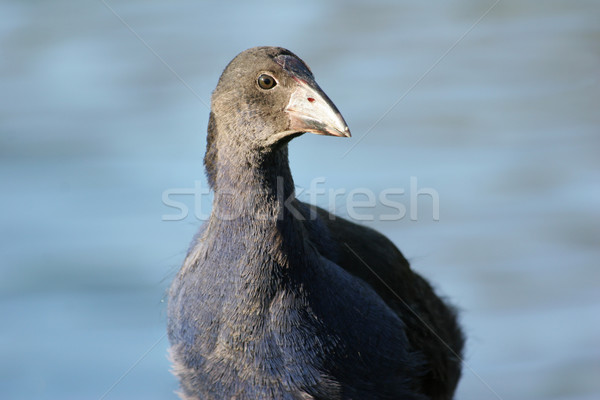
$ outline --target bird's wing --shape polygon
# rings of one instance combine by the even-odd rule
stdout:
[[[395,297],[394,292],[405,293],[415,276],[411,270],[409,263],[395,245],[384,235],[370,228],[356,224],[333,214],[321,208],[300,202],[299,208],[305,217],[307,230],[311,241],[322,255],[334,262],[355,276],[369,283],[388,304]]]
[[[334,215],[323,209],[299,202],[299,208],[305,216],[305,226],[310,240],[323,256],[334,262],[356,277],[368,283],[386,303],[389,307],[393,309],[406,325],[406,333],[414,349],[422,352],[427,360],[431,369],[424,381],[425,390],[435,398],[435,393],[452,393],[460,375],[459,361],[464,339],[456,320],[455,310],[436,295],[430,284],[411,269],[409,263],[395,245],[386,237],[373,229],[359,225]]]

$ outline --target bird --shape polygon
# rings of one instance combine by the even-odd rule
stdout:
[[[167,327],[173,371],[179,381],[179,396],[184,399],[325,399],[329,400],[452,399],[461,374],[462,353],[465,341],[455,307],[436,294],[430,283],[413,271],[400,250],[383,234],[296,199],[288,158],[288,142],[305,133],[350,138],[350,129],[338,109],[316,82],[313,73],[304,61],[287,49],[267,46],[250,48],[238,54],[225,68],[212,95],[204,163],[208,182],[214,194],[211,214],[193,238],[185,259],[168,292]]]

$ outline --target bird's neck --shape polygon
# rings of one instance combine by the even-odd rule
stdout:
[[[304,239],[302,222],[288,203],[294,199],[294,187],[287,159],[287,148],[281,148],[275,153],[268,154],[259,160],[255,159],[246,164],[235,167],[218,165],[215,177],[216,186],[212,212],[208,227],[208,233],[217,245],[219,250],[212,252],[211,268],[220,269],[227,276],[228,300],[225,307],[236,323],[231,329],[240,331],[239,337],[262,337],[256,329],[261,330],[261,320],[267,315],[274,298],[289,289],[290,282],[305,274],[310,274],[310,270],[315,263],[310,261],[311,253]],[[224,158],[219,153],[219,160]]]
[[[219,153],[215,174],[214,194],[212,217],[224,221],[238,222],[249,221],[253,223],[281,221],[289,217],[289,212],[286,208],[286,203],[294,199],[294,185],[289,166],[287,155],[287,146],[270,152],[239,155],[235,154]]]
[[[247,370],[246,365],[255,365],[258,361],[268,359],[279,370],[286,370],[280,352],[271,352],[271,336],[299,337],[296,329],[309,329],[310,321],[302,312],[308,307],[306,297],[319,268],[318,256],[305,237],[306,231],[294,197],[294,186],[288,162],[287,144],[267,153],[235,151],[235,147],[224,147],[212,154],[207,166],[207,172],[215,193],[212,213],[204,235],[205,253],[196,256],[203,259],[204,273],[212,275],[213,290],[220,295],[210,299],[218,303],[220,312],[227,317],[227,329],[222,332],[220,353],[239,369]],[[296,360],[302,357],[291,353],[285,357]],[[240,353],[241,348],[255,350]],[[310,355],[318,355],[318,351],[310,351]],[[313,362],[302,359],[307,364]]]
[[[214,173],[214,188],[215,192],[209,226],[210,233],[218,236],[218,241],[225,241],[232,249],[235,264],[248,276],[260,275],[267,279],[279,274],[278,270],[294,267],[301,268],[305,262],[299,255],[305,254],[302,217],[297,207],[294,195],[294,186],[288,162],[287,144],[268,152],[219,152]]]

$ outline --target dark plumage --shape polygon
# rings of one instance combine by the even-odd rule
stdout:
[[[209,182],[215,193],[212,214],[194,239],[186,259],[169,292],[168,330],[175,373],[181,381],[181,397],[188,399],[451,399],[458,380],[463,339],[454,311],[436,296],[428,283],[412,271],[403,255],[387,238],[373,230],[336,217],[293,199],[294,187],[288,163],[287,142],[304,132],[349,137],[348,127],[334,105],[318,87],[308,67],[294,54],[282,48],[260,47],[242,52],[226,67],[213,94],[205,162]]]

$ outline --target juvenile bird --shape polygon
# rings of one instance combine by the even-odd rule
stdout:
[[[180,381],[180,396],[185,399],[356,399],[451,399],[461,373],[460,360],[464,340],[453,308],[440,299],[425,280],[414,272],[399,250],[382,234],[296,200],[288,159],[288,141],[306,132],[343,137],[351,136],[345,120],[325,93],[320,89],[307,65],[289,50],[276,47],[256,47],[240,53],[224,69],[212,97],[204,164],[209,184],[214,191],[213,211],[193,240],[185,260],[169,291],[168,328],[174,372]]]

